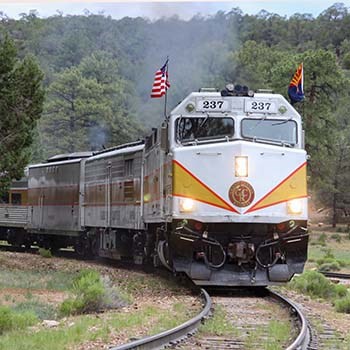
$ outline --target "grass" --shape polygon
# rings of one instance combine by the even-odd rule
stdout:
[[[26,312],[30,312],[35,315],[38,319],[43,320],[52,320],[57,318],[57,311],[55,307],[50,304],[40,302],[34,299],[22,302],[14,306],[12,309],[17,312],[21,313]]]
[[[4,334],[5,332],[9,332],[13,330],[19,331],[29,326],[36,324],[38,320],[35,314],[29,311],[25,311],[19,312],[5,306],[0,306],[0,335]]]
[[[183,304],[174,304],[164,316],[165,311],[153,306],[146,306],[140,309],[125,313],[109,313],[108,317],[102,318],[90,315],[86,316],[77,316],[73,318],[69,318],[66,322],[62,322],[55,330],[41,329],[34,332],[28,330],[14,331],[8,332],[0,338],[0,349],[23,350],[23,349],[30,350],[59,350],[70,349],[76,345],[88,341],[94,341],[99,340],[105,343],[108,343],[112,335],[123,334],[127,337],[134,337],[138,329],[153,325],[150,333],[156,333],[161,330],[157,329],[157,324],[161,324],[166,329],[179,325],[182,321],[184,308]]]
[[[316,266],[318,268],[323,264],[334,264],[331,269],[335,270],[339,267],[335,263],[339,264],[340,270],[346,272],[350,271],[350,237],[348,231],[348,227],[333,228],[329,227],[313,228],[310,233],[310,242],[308,252],[308,262],[307,267],[312,268]]]
[[[228,321],[227,313],[221,305],[217,305],[212,316],[202,325],[201,325],[199,329],[200,333],[214,335],[219,336],[223,336],[231,334],[235,332],[235,328],[233,326],[232,322]]]
[[[283,346],[287,344],[291,333],[291,325],[288,319],[287,321],[280,320],[271,320],[266,327],[266,325],[258,327],[244,339],[243,337],[244,349],[250,350],[257,349],[257,338],[263,342],[259,345],[259,349],[266,350],[280,350]],[[221,305],[217,305],[211,318],[208,319],[204,324],[200,326],[199,331],[203,336],[238,337],[242,338],[242,332],[234,327],[234,321],[230,320],[226,311]]]
[[[32,290],[37,290],[41,289],[52,290],[65,291],[69,290],[71,283],[78,273],[73,273],[54,271],[40,272],[42,271],[24,271],[20,270],[0,269],[0,288],[18,288]]]
[[[49,265],[46,271],[38,270],[23,271],[6,267],[0,270],[0,289],[7,289],[2,294],[0,301],[9,305],[6,312],[0,311],[4,319],[4,330],[0,337],[0,350],[61,349],[71,349],[77,346],[84,346],[84,342],[95,341],[99,343],[108,344],[113,339],[127,339],[136,336],[140,331],[140,335],[153,334],[175,327],[192,317],[194,312],[192,307],[188,308],[185,303],[170,303],[169,310],[164,311],[161,305],[146,305],[137,303],[137,308],[110,312],[105,310],[110,307],[120,307],[131,303],[135,300],[143,300],[148,294],[154,304],[155,296],[169,295],[163,292],[170,289],[176,294],[183,295],[184,289],[180,287],[173,281],[149,275],[127,271],[123,273],[112,273],[106,276],[84,271],[80,275],[74,267],[71,271],[64,272],[52,270]],[[75,314],[61,319],[58,310],[58,305],[51,304],[41,301],[46,291],[58,292],[58,300],[65,294],[59,292],[70,292],[73,300],[82,302],[83,308],[80,312],[104,310],[104,314],[94,315],[88,314],[80,315],[76,312],[71,310],[65,314]],[[47,328],[40,320],[59,320],[59,325],[54,328]],[[24,317],[31,322],[12,321],[14,317]],[[15,294],[10,294],[13,289]]]
[[[350,294],[349,294],[344,297],[335,301],[335,308],[337,312],[345,313],[350,314]]]
[[[261,344],[259,344],[259,349],[266,350],[279,350],[285,347],[289,340],[291,332],[291,324],[287,321],[281,321],[273,320],[268,323],[267,328],[262,326],[255,331],[249,335],[244,344],[244,348],[248,350],[256,350],[256,339],[263,339]]]

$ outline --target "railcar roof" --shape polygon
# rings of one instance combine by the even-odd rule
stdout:
[[[145,146],[144,144],[139,144],[141,145],[132,146],[119,149],[112,150],[107,152],[104,152],[88,158],[87,161],[88,162],[98,159],[107,158],[115,155],[131,153],[137,152],[143,150]]]
[[[52,162],[42,163],[30,165],[28,167],[29,169],[43,167],[49,167],[53,166],[66,164],[79,163],[83,158],[75,158],[77,159],[73,159],[62,161]]]

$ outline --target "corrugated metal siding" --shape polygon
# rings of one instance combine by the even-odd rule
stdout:
[[[4,205],[0,205],[0,224],[1,226],[22,227],[26,226],[27,222],[27,215],[28,211],[26,206],[16,206]]]

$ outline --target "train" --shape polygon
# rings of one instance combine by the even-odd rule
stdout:
[[[308,236],[307,153],[304,146],[304,134],[301,115],[282,95],[263,90],[253,91],[244,86],[229,84],[222,90],[203,88],[183,99],[145,139],[95,152],[79,152],[54,156],[43,163],[28,165],[25,178],[14,182],[0,205],[0,239],[17,246],[37,245],[54,251],[66,247],[73,247],[79,255],[87,257],[96,256],[164,267],[176,274],[186,276],[198,286],[263,286],[287,282],[297,273],[302,273],[307,258]]]

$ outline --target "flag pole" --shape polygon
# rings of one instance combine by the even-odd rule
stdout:
[[[167,61],[166,70],[166,74],[165,91],[164,108],[164,115],[166,122],[168,118],[167,117],[167,95],[168,87],[167,89],[168,72],[169,60],[169,56],[167,56],[166,63]]]

